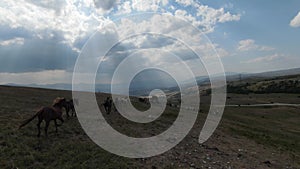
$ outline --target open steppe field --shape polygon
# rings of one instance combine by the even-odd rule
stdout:
[[[186,138],[174,148],[161,155],[144,159],[131,159],[117,156],[104,150],[91,141],[82,128],[76,117],[67,118],[64,113],[65,123],[57,129],[59,133],[55,133],[54,123],[50,123],[48,139],[45,136],[43,130],[40,138],[36,137],[37,131],[36,127],[37,119],[18,131],[18,126],[25,120],[31,117],[40,107],[52,105],[52,100],[59,96],[71,99],[71,91],[66,91],[0,86],[0,168],[35,168],[150,168],[244,168],[300,168],[300,107],[284,106],[254,107],[226,107],[222,120],[212,137],[202,145],[198,143],[198,137],[206,117],[209,106],[209,97],[201,98],[202,103],[197,122]],[[155,135],[167,129],[177,117],[178,108],[167,107],[163,115],[156,121],[149,124],[135,124],[125,119],[115,111],[108,115],[104,114],[107,121],[117,130],[125,134],[135,137],[147,137]],[[300,97],[295,94],[251,94],[247,95],[237,94],[228,94],[227,104],[236,105],[270,103],[300,103]],[[100,104],[108,94],[96,94]],[[148,107],[142,103],[135,103],[137,108],[142,109]]]

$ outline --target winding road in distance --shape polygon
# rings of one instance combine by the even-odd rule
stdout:
[[[257,104],[241,105],[226,105],[226,107],[262,107],[271,106],[269,107],[274,106],[283,106],[296,107],[300,107],[300,104],[296,104],[280,103],[270,103],[268,104]]]

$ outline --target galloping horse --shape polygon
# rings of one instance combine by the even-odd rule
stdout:
[[[67,117],[71,116],[69,114],[69,111],[72,111],[72,116],[75,116],[76,118],[76,111],[75,113],[74,103],[72,99],[71,100],[64,102],[66,103],[62,106],[65,108],[67,116]]]
[[[112,105],[113,104],[111,99],[108,97],[107,98],[103,104],[104,107],[107,114],[110,114],[111,113]]]
[[[59,97],[54,100],[52,107],[43,107],[33,116],[27,120],[22,123],[19,127],[19,129],[26,125],[30,122],[37,117],[38,117],[38,125],[37,123],[38,132],[37,137],[40,137],[40,125],[44,119],[45,123],[46,122],[45,128],[45,132],[46,138],[48,135],[48,129],[50,121],[54,120],[56,129],[56,134],[57,132],[57,127],[60,125],[58,125],[56,120],[59,119],[61,122],[60,126],[64,121],[62,117],[62,108],[66,101],[66,99],[64,98],[59,98]]]

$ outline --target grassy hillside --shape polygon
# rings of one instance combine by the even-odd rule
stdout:
[[[95,168],[210,168],[293,168],[300,168],[300,128],[299,123],[300,119],[299,108],[293,107],[252,108],[232,107],[226,108],[222,121],[215,133],[208,141],[201,145],[197,141],[209,107],[209,100],[208,95],[202,98],[201,112],[196,123],[190,133],[181,143],[171,150],[159,156],[143,159],[130,159],[117,156],[105,151],[92,142],[82,129],[78,121],[75,117],[67,119],[63,125],[59,129],[58,134],[55,133],[54,123],[49,124],[49,138],[45,138],[43,130],[41,138],[36,137],[37,132],[36,125],[36,119],[20,130],[16,130],[20,123],[31,116],[42,106],[51,105],[53,99],[58,96],[71,98],[71,92],[65,91],[0,86],[0,132],[0,168]],[[128,121],[115,111],[109,115],[104,115],[106,119],[116,130],[134,137],[147,137],[155,135],[167,129],[177,117],[177,108],[168,107],[161,118],[150,124],[139,125]],[[250,99],[248,95],[229,95],[231,103],[238,103],[239,99],[247,102],[255,97],[263,101],[263,95],[252,95]],[[286,99],[290,97],[297,97],[297,95],[288,94],[273,99]],[[108,95],[98,94],[97,99],[101,102]],[[140,109],[147,108],[146,104],[134,103]],[[271,99],[270,95],[264,98]]]
[[[300,95],[300,75],[293,75],[291,76],[286,76],[274,78],[264,79],[264,80],[252,78],[246,79],[241,82],[240,81],[230,82],[228,85],[228,92],[231,93],[237,93],[241,94],[256,93],[262,94],[267,93],[299,93]]]

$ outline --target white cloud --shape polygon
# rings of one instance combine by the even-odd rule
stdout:
[[[255,41],[251,39],[246,39],[248,40],[241,40],[239,43],[238,50],[243,51],[247,51],[257,49],[257,45],[255,45]]]
[[[120,26],[119,30],[121,30],[119,37],[123,37],[130,34],[134,35],[139,34],[146,32],[159,32],[163,34],[156,37],[150,36],[141,36],[137,38],[133,38],[125,43],[124,46],[127,49],[136,48],[134,49],[145,48],[160,48],[167,51],[172,52],[180,56],[184,60],[195,59],[196,56],[185,46],[167,37],[175,38],[179,38],[181,40],[188,40],[194,49],[196,49],[202,53],[202,57],[207,58],[212,57],[212,52],[213,48],[216,50],[220,57],[224,57],[229,55],[228,51],[224,49],[220,45],[216,44],[211,45],[202,35],[198,35],[195,28],[183,21],[179,19],[174,19],[170,16],[168,17],[160,15],[154,15],[148,20],[138,23],[130,19],[121,19]],[[186,12],[182,10],[177,10],[177,15],[186,14]],[[166,36],[163,39],[162,36]]]
[[[163,35],[173,37],[185,37],[185,39],[189,39],[190,42],[197,44],[199,44],[200,38],[194,35],[194,33],[195,29],[186,23],[186,22],[179,19],[174,19],[173,17],[169,16],[164,16],[156,14],[157,15],[154,15],[150,18],[141,22],[137,22],[131,19],[126,19],[128,18],[121,19],[121,21],[119,27],[120,32],[120,37],[124,37],[124,35],[135,34],[141,34],[147,32],[159,32]],[[148,41],[148,39],[139,39],[144,41]],[[138,41],[135,43],[143,43],[139,41]],[[156,45],[158,44],[154,44],[152,45]]]
[[[128,14],[132,12],[131,1],[127,1],[122,4],[124,5],[119,5],[118,8],[118,13],[117,11],[116,15],[121,15]]]
[[[173,5],[170,5],[168,0],[135,0],[132,2],[132,6],[131,10],[144,11],[160,11],[164,12],[166,8],[168,12],[172,12],[173,16],[179,17],[186,20],[190,22],[197,27],[201,27],[202,31],[207,32],[205,33],[213,32],[214,28],[217,23],[223,23],[232,21],[236,21],[240,20],[241,14],[232,14],[228,11],[226,12],[224,8],[217,9],[203,5],[193,0],[176,0],[175,2],[179,4],[176,9]],[[189,6],[192,10],[186,10],[181,6]],[[127,7],[125,11],[130,11]],[[190,11],[196,11],[195,13]],[[121,9],[125,7],[119,8]]]
[[[291,20],[290,25],[292,27],[300,27],[300,12]]]
[[[188,13],[188,11],[180,9],[176,10],[174,15],[181,18],[185,19],[193,24],[198,27],[202,27],[202,30],[207,33],[215,31],[214,30],[214,28],[217,23],[223,23],[233,21],[239,21],[241,16],[240,14],[232,14],[228,12],[225,12],[224,8],[217,9],[204,5],[202,5],[194,1],[190,0],[180,0],[179,3],[184,5],[189,6],[192,4],[193,8],[197,11],[195,16],[190,13]]]
[[[261,51],[271,51],[276,50],[272,47],[268,46],[262,46],[258,49]]]
[[[192,0],[177,0],[178,3],[194,8],[194,12],[188,11],[183,8],[180,5],[175,7],[169,4],[169,0],[146,0],[122,1],[121,6],[119,0],[106,1],[96,0],[78,0],[75,2],[71,0],[60,1],[58,0],[44,2],[33,0],[2,0],[0,4],[0,23],[11,28],[20,28],[29,32],[31,39],[14,39],[0,42],[2,46],[16,44],[25,44],[28,57],[34,53],[30,49],[36,49],[27,41],[32,40],[43,43],[46,41],[51,41],[48,45],[52,51],[57,50],[56,57],[49,57],[51,53],[47,51],[47,55],[42,56],[37,54],[33,57],[39,57],[49,65],[47,58],[51,58],[57,62],[61,62],[60,57],[66,60],[66,56],[59,55],[68,55],[69,51],[58,51],[60,47],[65,48],[71,47],[71,50],[79,52],[84,43],[93,32],[112,20],[106,16],[111,16],[123,14],[128,14],[134,11],[162,11],[169,8],[171,15],[182,18],[200,29],[206,33],[212,32],[217,24],[232,21],[236,21],[240,19],[240,15],[227,12],[223,8],[217,9],[199,4]],[[113,38],[119,38],[126,34],[137,34],[147,32],[158,32],[171,37],[180,37],[189,41],[192,46],[200,51],[203,51],[203,57],[210,57],[211,44],[203,43],[201,37],[195,35],[195,29],[185,22],[179,20],[169,19],[172,17],[162,17],[162,15],[155,15],[148,20],[140,17],[136,20],[124,19],[120,19],[120,33],[110,36],[110,32],[103,32],[103,36],[109,40]],[[132,41],[124,46],[125,54],[127,48],[133,47],[138,48],[162,48],[180,55],[185,60],[191,60],[192,56],[191,52],[185,47],[181,47],[166,40],[150,37],[143,37]],[[62,80],[66,77],[63,72],[65,65],[52,67],[50,70],[55,70],[60,69],[58,72],[44,71],[40,74],[36,73],[2,74],[0,79],[6,79],[8,83],[14,80],[22,79],[38,83],[46,82],[63,83],[58,79],[51,78],[45,79],[47,73],[53,74],[57,74]],[[43,65],[37,69],[25,69],[32,65],[27,63],[18,71],[7,71],[8,68],[3,68],[1,72],[16,72],[49,70]],[[216,49],[221,57],[229,54],[226,50],[215,44]],[[17,59],[5,58],[13,63],[11,70],[16,70],[15,63],[19,56],[15,55]],[[163,56],[159,57],[153,57],[149,56],[149,60],[145,60],[145,63],[155,60],[163,60]],[[32,78],[41,76],[40,80]],[[120,56],[119,51],[115,52]],[[114,7],[117,11],[111,9]],[[53,62],[55,65],[59,63]],[[23,58],[28,58],[24,55]],[[38,59],[31,59],[36,60],[41,61]]]
[[[226,50],[223,48],[219,46],[221,45],[215,44],[214,45],[217,52],[220,57],[225,57],[229,55],[230,53]]]
[[[130,18],[123,18],[117,23],[119,32],[119,39],[128,38],[129,35],[138,35],[121,42],[120,46],[116,47],[110,54],[108,58],[104,60],[107,68],[113,70],[125,57],[134,52],[141,50],[148,49],[152,50],[157,49],[175,54],[184,62],[188,62],[192,60],[194,64],[199,59],[192,50],[182,43],[172,38],[184,41],[185,43],[189,42],[188,45],[199,52],[201,59],[216,61],[211,59],[215,54],[213,48],[214,46],[220,57],[226,57],[229,53],[219,45],[215,44],[210,44],[203,36],[203,34],[198,34],[195,28],[183,20],[177,19],[169,15],[162,15],[156,14],[141,22],[135,22],[136,17]],[[163,65],[167,63],[168,66],[172,65],[176,70],[181,68],[175,65],[179,63],[170,63],[170,59],[166,55],[162,55],[158,52],[154,53],[148,52],[140,53],[140,55],[143,59],[134,62],[145,65],[156,63],[154,64]],[[199,67],[193,66],[197,76],[203,72],[198,71]],[[152,32],[154,35],[143,34],[146,32]],[[127,51],[127,53],[122,53],[120,56],[120,50],[123,51]]]
[[[205,5],[196,5],[198,6],[198,10],[197,15],[198,16],[204,17],[206,22],[210,22],[215,23],[220,22],[222,23],[232,21],[236,21],[240,20],[241,15],[239,14],[236,15],[232,14],[228,13],[230,12],[225,12],[224,8],[216,9],[210,7]]]
[[[180,4],[185,6],[189,6],[195,3],[194,2],[193,0],[176,0],[176,2]]]
[[[133,0],[132,3],[132,7],[134,10],[141,11],[151,11],[155,12],[161,10],[162,10],[161,6],[165,6],[170,2],[167,0]]]
[[[22,28],[28,30],[32,32],[32,36],[39,37],[40,39],[47,38],[51,33],[56,32],[61,32],[62,37],[66,43],[72,46],[77,39],[82,37],[87,36],[94,32],[100,26],[109,21],[103,17],[103,12],[94,8],[93,0],[86,0],[77,2],[77,4],[70,0],[65,1],[65,4],[61,5],[58,4],[59,8],[59,12],[53,9],[51,5],[47,8],[45,3],[29,0],[22,0],[18,1],[14,0],[2,0],[0,8],[0,22],[5,25],[7,25],[11,28]],[[88,9],[91,9],[91,13],[84,12]]]
[[[220,12],[218,20],[220,23],[223,23],[231,21],[239,21],[241,16],[239,15],[233,15],[228,12],[224,12],[224,8],[220,8],[222,9],[219,9],[219,14]]]
[[[250,51],[254,50],[263,51],[270,51],[274,50],[274,48],[267,46],[261,46],[256,44],[255,40],[251,39],[245,39],[247,40],[243,40],[239,41],[239,43],[238,50],[241,51]]]
[[[54,34],[63,36],[61,38],[65,43],[74,48],[75,51],[79,51],[78,46],[74,47],[78,40],[86,39],[96,30],[112,20],[109,19],[103,16],[107,13],[106,9],[111,9],[114,5],[118,5],[118,9],[115,13],[109,10],[110,14],[115,15],[126,14],[130,13],[134,10],[141,11],[155,11],[162,10],[162,7],[166,9],[170,6],[168,0],[138,0],[122,2],[122,3],[118,0],[80,0],[75,2],[71,0],[61,1],[57,0],[44,2],[45,1],[27,0],[2,0],[0,6],[0,23],[7,25],[11,28],[21,28],[30,31],[32,35],[41,39],[47,38]],[[205,32],[212,32],[216,24],[231,21],[239,20],[240,15],[234,15],[224,11],[224,8],[216,9],[201,5],[192,0],[182,0],[177,3],[191,4],[198,12],[197,16],[193,16],[190,12],[178,9],[174,15],[185,19],[191,22],[196,26],[200,27]],[[95,8],[95,3],[99,8],[100,9]]]
[[[266,62],[270,62],[280,58],[284,56],[279,54],[276,53],[276,54],[266,56],[262,57],[260,57],[244,62],[247,63],[251,63]]]
[[[0,41],[0,46],[4,46],[17,45],[23,45],[24,43],[24,38],[13,38],[15,39],[3,40],[5,41]]]
[[[42,7],[46,9],[53,9],[56,13],[57,14],[59,15],[62,9],[66,4],[66,1],[62,0],[51,0],[47,1],[31,0],[26,0],[26,1],[35,5],[38,6]]]

